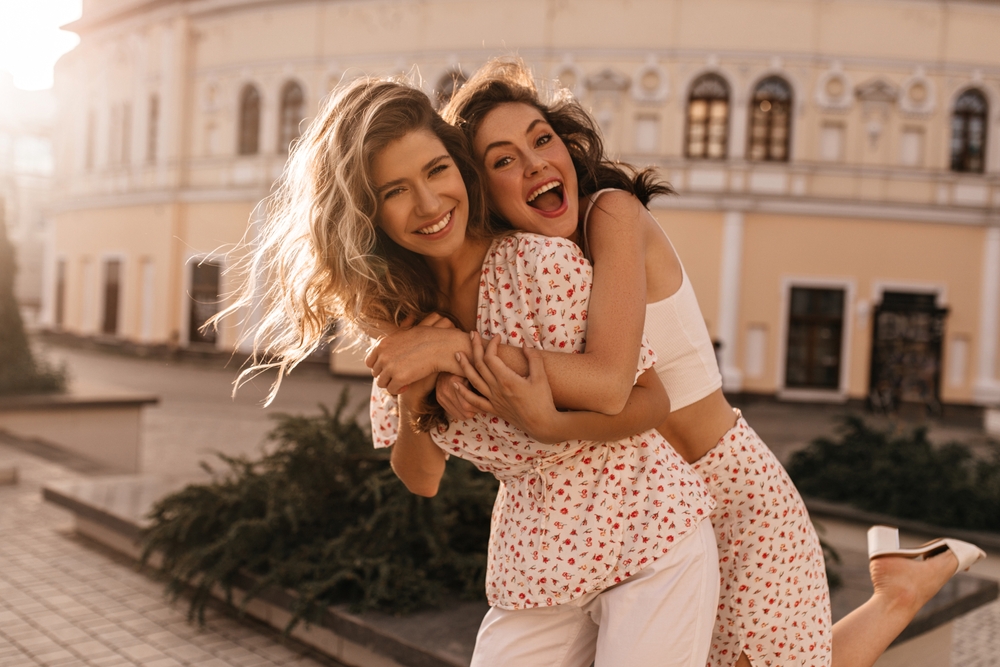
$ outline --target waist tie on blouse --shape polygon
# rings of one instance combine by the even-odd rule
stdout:
[[[510,479],[525,479],[525,484],[532,499],[547,518],[550,512],[545,474],[546,469],[559,465],[580,454],[587,448],[597,445],[595,449],[595,453],[602,449],[605,454],[610,450],[610,443],[600,443],[586,442],[579,447],[546,457],[536,459],[528,470],[512,475]]]

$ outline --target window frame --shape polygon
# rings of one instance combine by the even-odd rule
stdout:
[[[696,77],[689,86],[685,114],[684,155],[686,159],[705,160],[726,160],[729,155],[730,124],[732,115],[732,89],[725,77],[716,72],[706,72]],[[721,155],[715,156],[710,155],[710,145],[712,109],[713,103],[720,101],[725,104],[724,120],[722,124]],[[704,120],[700,122],[703,129],[703,151],[697,155],[691,153],[691,133],[693,125],[691,110],[694,102],[703,102],[707,105]],[[725,97],[713,96],[697,93],[698,87],[708,80],[714,80],[722,84],[725,91]]]
[[[983,91],[976,87],[969,87],[956,96],[950,116],[951,126],[949,165],[950,171],[957,173],[980,174],[985,173],[989,138],[989,99]],[[969,129],[973,119],[979,119],[982,124],[979,163],[977,169],[969,166],[970,154]],[[965,98],[978,97],[982,104],[983,108],[981,113],[958,109]],[[955,151],[960,140],[961,150]],[[956,136],[956,132],[961,132],[960,138]],[[956,122],[960,123],[960,127],[956,127]]]
[[[791,150],[792,120],[794,109],[794,89],[785,77],[778,75],[770,75],[763,78],[755,85],[749,103],[746,155],[747,161],[762,162],[782,162],[787,163],[791,161]],[[782,147],[783,157],[775,157],[773,153],[775,146],[773,139],[774,131],[777,126],[775,120],[779,106],[785,109],[784,141]],[[754,157],[754,149],[756,145],[755,129],[759,122],[764,122],[763,157]],[[783,100],[777,97],[765,97],[765,88],[778,82],[787,92],[787,99]],[[768,105],[768,109],[760,110],[765,101]],[[763,119],[758,113],[763,114]]]

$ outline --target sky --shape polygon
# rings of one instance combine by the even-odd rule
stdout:
[[[58,30],[59,26],[79,18],[81,11],[81,0],[0,0],[0,70],[7,70],[14,76],[14,86],[26,90],[38,90],[51,88],[53,81],[53,66],[60,56],[74,47],[80,41],[76,34]]]

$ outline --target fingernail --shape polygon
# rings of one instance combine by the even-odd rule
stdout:
[[[461,354],[457,352],[455,354],[456,361],[460,363],[461,363]]]

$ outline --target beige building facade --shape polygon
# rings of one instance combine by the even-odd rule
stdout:
[[[354,76],[418,71],[429,95],[443,94],[455,76],[469,75],[490,56],[517,53],[542,77],[569,87],[602,125],[610,151],[630,163],[657,165],[680,194],[651,206],[684,260],[718,350],[727,389],[805,400],[873,399],[876,403],[989,404],[1000,402],[1000,44],[1000,2],[944,0],[423,0],[85,0],[82,18],[70,26],[83,40],[57,67],[57,192],[44,318],[51,328],[148,344],[232,346],[239,324],[206,336],[196,328],[231,288],[229,249],[254,228],[254,210],[283,169],[288,144],[334,86]]]

